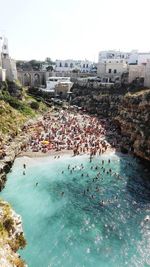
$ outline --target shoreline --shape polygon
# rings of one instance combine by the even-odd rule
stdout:
[[[58,151],[52,150],[48,152],[44,153],[40,151],[38,152],[26,151],[22,151],[15,157],[18,158],[24,157],[35,158],[40,158],[52,156],[51,157],[57,156],[61,156],[61,157],[65,155],[68,155],[72,157],[80,156],[84,156],[85,155],[90,157],[90,153],[80,153],[79,155],[75,155],[73,154],[73,150],[69,150],[63,149],[65,150]],[[118,151],[117,150],[112,148],[108,148],[107,151],[106,151],[102,154],[93,156],[91,157],[100,156],[106,154],[112,153],[112,152],[116,153],[120,152]]]

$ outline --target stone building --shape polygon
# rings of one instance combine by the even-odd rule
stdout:
[[[140,64],[142,65],[129,65],[128,68],[129,75],[128,76],[128,83],[132,83],[135,79],[139,78],[143,78],[144,80],[145,74],[145,66],[146,68],[145,64]]]
[[[12,81],[17,80],[17,73],[16,64],[15,60],[11,59],[9,55],[8,45],[8,41],[6,37],[0,37],[0,80],[3,81],[7,80]]]
[[[149,79],[150,71],[149,73],[149,68],[150,52],[139,52],[136,50],[134,50],[130,52],[124,52],[112,50],[107,50],[109,51],[101,51],[99,54],[98,61],[97,74],[101,79],[102,81],[107,82],[112,82],[121,81],[123,76],[127,74],[128,76],[128,83],[132,83],[135,80],[140,79],[144,80],[145,78],[145,86],[150,86]]]
[[[147,62],[147,63],[145,67],[145,71],[144,82],[144,86],[150,88],[150,60],[148,61]]]
[[[121,81],[122,74],[126,72],[127,72],[128,66],[128,65],[124,59],[108,59],[110,60],[106,60],[103,62],[99,62],[97,66],[97,73],[98,77],[100,77],[103,82],[117,82]]]

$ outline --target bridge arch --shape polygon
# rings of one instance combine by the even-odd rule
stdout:
[[[28,73],[24,73],[23,78],[23,85],[28,86],[32,85],[31,84],[32,79],[31,74],[27,72]]]
[[[40,74],[39,73],[35,73],[33,76],[33,82],[34,86],[39,86],[41,83]]]

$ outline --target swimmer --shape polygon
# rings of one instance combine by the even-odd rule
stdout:
[[[37,187],[38,183],[38,181],[36,184]]]
[[[104,205],[104,201],[102,199],[102,202],[101,200],[99,204],[102,206]]]
[[[63,174],[64,172],[65,171],[60,172]]]
[[[82,177],[85,175],[82,173],[81,176]]]
[[[108,159],[108,163],[110,163],[110,159]]]
[[[26,169],[26,164],[23,164],[23,168]]]
[[[23,175],[25,175],[25,171],[23,171]]]
[[[68,171],[70,168],[70,163],[68,166]]]
[[[62,197],[64,194],[64,192],[61,192]]]

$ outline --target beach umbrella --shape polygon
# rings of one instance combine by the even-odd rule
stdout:
[[[40,143],[47,145],[50,144],[48,143],[50,142],[45,140]]]

